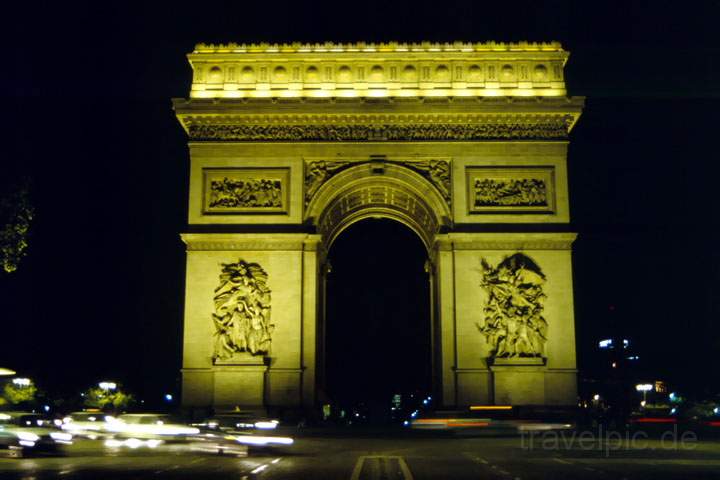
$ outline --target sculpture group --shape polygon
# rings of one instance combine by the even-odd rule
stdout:
[[[224,360],[231,358],[237,352],[248,352],[253,355],[268,354],[271,342],[271,335],[275,325],[270,324],[271,299],[270,290],[267,286],[267,274],[259,264],[240,260],[236,263],[222,264],[222,272],[220,276],[220,285],[215,289],[214,296],[215,311],[212,316],[215,328],[215,339],[214,358]]]
[[[546,296],[543,292],[545,277],[538,265],[532,259],[521,253],[517,253],[503,259],[496,267],[492,267],[485,259],[480,260],[483,269],[481,285],[488,296],[483,310],[485,323],[478,325],[479,330],[484,334],[488,343],[491,347],[491,357],[498,358],[511,357],[542,357],[547,336],[548,323],[543,316],[544,302]]]

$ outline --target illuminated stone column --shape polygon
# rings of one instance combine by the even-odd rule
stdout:
[[[437,302],[438,330],[439,336],[434,353],[439,360],[439,373],[438,377],[441,382],[442,404],[447,405],[457,405],[456,379],[455,373],[456,365],[456,328],[455,321],[456,317],[455,306],[455,265],[452,244],[447,241],[447,236],[436,239],[436,294]]]
[[[183,368],[183,404],[189,406],[213,406],[220,407],[276,405],[296,406],[313,401],[315,342],[315,319],[317,304],[317,237],[299,234],[186,234],[182,236],[188,249]]]
[[[570,249],[575,237],[573,233],[500,233],[456,234],[448,234],[448,240],[452,242],[455,261],[455,311],[457,362],[456,367],[457,403],[461,405],[494,403],[499,404],[524,405],[540,404],[574,405],[576,397],[576,371],[572,273]]]
[[[322,315],[322,310],[320,290],[322,281],[320,273],[322,260],[324,254],[320,236],[310,234],[304,243],[303,260],[303,293],[302,340],[302,406],[307,407],[313,407],[316,401],[317,365],[317,353],[318,331],[317,321]]]

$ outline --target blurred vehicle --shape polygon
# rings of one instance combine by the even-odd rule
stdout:
[[[63,446],[71,444],[73,436],[69,433],[61,431],[54,427],[53,420],[37,414],[26,412],[0,412],[0,450],[12,457],[22,457],[32,453],[61,453]]]
[[[258,417],[251,413],[235,413],[231,414],[218,414],[196,425],[200,427],[225,432],[233,432],[259,430],[275,430],[279,424],[279,420]]]
[[[507,405],[476,405],[465,411],[449,411],[413,412],[406,425],[419,430],[444,430],[460,432],[485,432],[489,434],[521,434],[525,432],[566,430],[573,429],[575,426],[567,412],[556,412],[546,408],[537,407],[531,408],[515,407]]]
[[[138,414],[123,414],[116,418],[112,417],[107,417],[106,429],[111,438],[106,441],[106,445],[112,447],[128,446],[134,448],[141,446],[148,446],[152,448],[162,443],[171,442],[183,442],[200,433],[198,428],[186,425],[176,418],[168,414],[140,413]]]
[[[210,434],[216,432],[223,435],[225,439],[232,439],[238,444],[254,449],[285,447],[293,444],[294,440],[290,437],[272,434],[279,426],[279,420],[259,417],[251,413],[232,413],[216,415],[194,426],[205,429]]]
[[[83,411],[79,412],[73,412],[63,418],[61,428],[62,430],[72,434],[73,436],[94,439],[102,438],[108,434],[107,423],[108,416],[102,412],[98,411]]]

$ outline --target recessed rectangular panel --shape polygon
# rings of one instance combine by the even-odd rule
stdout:
[[[553,213],[555,209],[555,175],[553,166],[513,167],[467,167],[466,174],[468,214],[498,213]]]
[[[287,214],[289,209],[289,168],[205,168],[203,172],[203,214]]]

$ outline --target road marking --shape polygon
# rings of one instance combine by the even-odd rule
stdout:
[[[251,471],[251,474],[256,474],[261,472],[267,468],[269,466],[266,464],[262,464]]]
[[[388,478],[389,475],[388,468],[392,468],[396,461],[399,471],[394,472],[401,474],[403,480],[413,480],[413,477],[408,466],[403,457],[399,456],[376,455],[370,456],[360,456],[357,461],[353,469],[350,480],[378,480]]]
[[[559,463],[568,465],[572,465],[572,462],[560,458],[554,457],[553,456],[553,460]]]
[[[513,477],[511,473],[497,465],[492,464],[485,459],[467,452],[463,454],[474,461],[484,465],[501,475],[514,478],[516,480],[520,480],[520,477]]]

